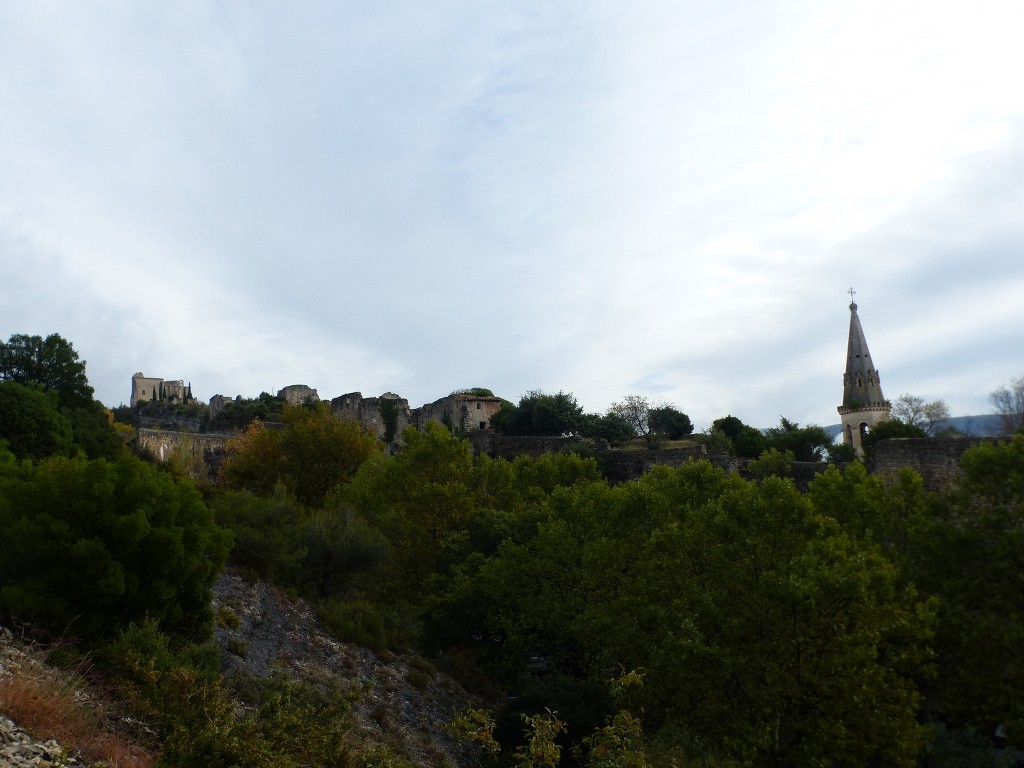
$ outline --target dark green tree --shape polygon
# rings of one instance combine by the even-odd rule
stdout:
[[[913,556],[911,576],[924,592],[937,596],[941,604],[936,641],[938,675],[933,684],[933,699],[949,724],[988,733],[1002,723],[1016,744],[1024,744],[1024,654],[1024,591],[1021,587],[1021,575],[1024,571],[1024,434],[1019,434],[998,444],[982,444],[965,452],[961,464],[963,475],[960,484],[935,501],[912,529]]]
[[[821,427],[817,425],[811,425],[802,428],[796,423],[782,417],[779,426],[768,429],[765,434],[769,447],[782,451],[790,451],[796,461],[820,461],[824,459],[828,449],[833,443],[831,436]]]
[[[585,437],[604,440],[613,445],[620,445],[627,442],[636,436],[632,427],[626,420],[614,413],[602,415],[594,414],[585,414],[581,419],[580,433]]]
[[[718,432],[725,435],[732,444],[735,455],[746,458],[758,458],[770,445],[764,433],[757,429],[745,424],[737,417],[730,415],[712,421],[712,432]]]
[[[677,440],[693,433],[693,426],[689,417],[670,404],[650,409],[648,417],[648,423],[651,431],[665,436],[671,440]]]
[[[518,405],[513,408],[507,408],[503,405],[501,410],[491,421],[496,431],[510,435],[559,436],[580,433],[583,411],[571,393],[546,394],[538,390],[533,390],[522,396]]]
[[[114,462],[56,457],[37,463],[0,464],[0,528],[5,534],[0,554],[0,607],[15,616],[42,624],[53,631],[91,639],[109,639],[130,623],[150,617],[166,632],[197,641],[205,640],[212,626],[210,588],[228,551],[230,536],[215,525],[213,516],[191,484],[179,481],[127,453]]]
[[[0,439],[6,440],[9,447],[16,457],[38,459],[53,455],[68,455],[72,445],[72,425],[57,407],[55,394],[45,392],[36,386],[18,384],[12,381],[1,381],[0,386]]]
[[[724,433],[731,441],[735,442],[740,433],[746,426],[738,417],[728,415],[728,416],[717,419],[712,422],[712,429],[718,430]]]
[[[23,384],[37,384],[45,390],[55,392],[59,406],[71,408],[88,406],[93,400],[93,390],[86,377],[86,362],[81,360],[72,345],[58,334],[51,334],[46,337],[15,334],[6,343],[0,342],[0,379]]]

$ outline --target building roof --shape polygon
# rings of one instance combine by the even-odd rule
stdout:
[[[888,407],[889,403],[885,400],[880,383],[880,377],[872,361],[864,333],[858,316],[856,303],[852,301],[849,306],[851,314],[848,343],[848,356],[844,382],[843,404],[840,409],[858,410],[864,408]]]

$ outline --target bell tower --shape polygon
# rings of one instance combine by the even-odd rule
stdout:
[[[851,297],[847,363],[844,378],[843,402],[838,408],[842,423],[844,443],[852,445],[858,456],[863,456],[862,438],[879,423],[889,419],[890,405],[882,393],[879,374],[871,359],[864,333],[857,312],[857,304],[852,301],[855,292],[852,288],[848,291]]]

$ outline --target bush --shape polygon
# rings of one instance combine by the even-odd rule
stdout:
[[[0,527],[6,540],[0,550],[0,607],[20,618],[40,623],[54,632],[67,632],[90,640],[109,639],[131,623],[149,617],[157,621],[162,630],[198,641],[207,638],[212,628],[211,587],[227,553],[230,536],[215,525],[213,517],[191,484],[178,481],[126,453],[117,462],[55,457],[37,464],[0,463]]]
[[[250,684],[242,694],[246,707],[239,708],[216,675],[217,659],[208,651],[189,644],[175,646],[167,636],[161,634],[152,621],[130,627],[104,651],[103,659],[117,675],[117,681],[138,712],[157,718],[164,736],[159,765],[165,768],[282,768],[350,766],[345,739],[351,727],[347,715],[353,698],[278,677]]]
[[[387,643],[387,621],[383,612],[377,605],[365,600],[342,602],[331,599],[320,602],[319,615],[329,633],[341,641],[363,646],[374,651],[383,651]]]

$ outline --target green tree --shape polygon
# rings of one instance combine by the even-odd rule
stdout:
[[[915,720],[920,699],[913,679],[926,661],[931,628],[931,608],[904,584],[897,570],[873,541],[853,538],[786,480],[770,477],[755,483],[717,470],[704,461],[673,469],[656,467],[641,479],[612,488],[596,484],[557,489],[549,499],[550,516],[527,543],[507,542],[471,579],[488,608],[482,634],[495,638],[512,670],[515,660],[539,656],[555,669],[573,669],[581,676],[611,667],[646,668],[649,677],[638,702],[663,729],[660,735],[696,759],[760,766],[868,765],[914,766],[926,733]]]
[[[164,631],[195,640],[205,639],[211,627],[210,588],[227,553],[230,537],[218,527],[192,484],[178,481],[127,453],[115,461],[54,457],[35,464],[0,464],[0,530],[4,530],[5,544],[0,550],[0,606],[20,618],[41,623],[57,633],[67,632],[86,638],[111,638],[117,631],[148,616],[158,622]]]
[[[737,417],[730,415],[716,420],[712,423],[711,431],[723,433],[730,441],[736,455],[746,458],[757,458],[769,447],[768,440],[760,430],[745,424]]]
[[[619,415],[612,413],[603,415],[593,414],[585,414],[581,419],[580,433],[585,437],[605,440],[612,445],[620,445],[629,441],[635,436],[635,432],[629,423]]]
[[[652,432],[649,421],[651,406],[647,398],[641,395],[625,395],[622,400],[614,403],[609,408],[609,414],[613,414],[628,423],[633,430],[634,434],[644,439],[650,447],[655,447],[661,439],[660,435]]]
[[[693,433],[693,426],[689,417],[671,405],[664,405],[657,407],[651,408],[648,415],[648,424],[652,432],[666,436],[669,440],[677,440]]]
[[[0,342],[0,379],[23,384],[35,383],[45,390],[56,392],[58,405],[71,408],[87,406],[92,402],[93,393],[86,376],[86,362],[81,360],[72,345],[58,334],[51,334],[46,337],[15,334],[6,343]]]
[[[769,428],[765,434],[769,447],[792,452],[796,461],[822,461],[833,442],[831,436],[821,427],[817,425],[811,425],[802,428],[796,423],[781,417],[779,427]]]
[[[70,422],[57,408],[55,395],[33,386],[20,384],[10,381],[1,381],[0,386],[0,439],[6,440],[11,451],[19,458],[39,459],[53,455],[68,455],[72,444],[72,428]]]
[[[388,587],[392,592],[392,596],[416,602],[423,593],[426,580],[467,555],[468,527],[476,509],[476,496],[472,489],[473,457],[468,440],[457,438],[437,422],[429,420],[422,431],[410,427],[404,431],[402,448],[392,458],[377,454],[362,466],[346,489],[336,497],[337,503],[348,504],[373,526],[384,532],[395,551]]]
[[[491,421],[497,432],[510,435],[559,436],[580,433],[583,411],[571,393],[546,394],[538,390],[533,390],[522,396],[517,407],[506,407],[503,402],[502,408]]]
[[[913,528],[913,578],[923,591],[941,600],[936,642],[938,674],[933,695],[942,714],[953,726],[970,726],[984,734],[1002,722],[1016,743],[1024,743],[1024,700],[1019,693],[1024,685],[1024,593],[1021,587],[1021,575],[1024,571],[1024,434],[998,444],[982,444],[965,452],[961,464],[963,475],[960,484],[936,500]]]

